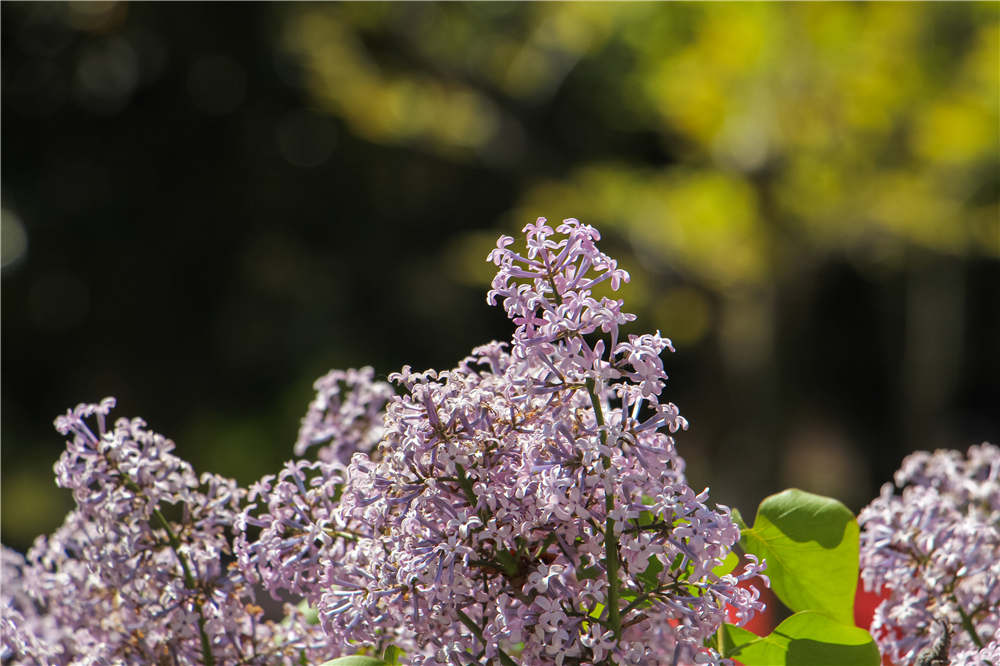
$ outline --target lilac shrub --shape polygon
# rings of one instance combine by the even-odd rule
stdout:
[[[510,342],[483,344],[451,370],[415,372],[408,367],[390,377],[397,387],[375,380],[372,368],[332,372],[320,379],[293,449],[298,458],[244,490],[224,477],[196,473],[172,453],[174,444],[135,419],[106,424],[113,400],[77,407],[55,421],[68,446],[56,466],[57,483],[73,492],[76,508],[52,536],[39,538],[26,557],[3,551],[2,627],[4,664],[316,664],[337,655],[402,649],[409,664],[681,664],[726,662],[712,646],[728,611],[742,624],[763,608],[755,589],[739,586],[766,568],[751,554],[739,570],[723,566],[741,534],[727,507],[709,507],[707,490],[698,494],[688,486],[672,434],[688,426],[675,405],[661,398],[666,378],[660,353],[673,347],[660,333],[624,334],[623,327],[635,320],[612,295],[630,276],[597,247],[598,231],[571,218],[554,230],[541,219],[525,228],[526,248],[518,253],[504,236],[488,258],[499,268],[487,301],[501,302],[516,329]],[[258,591],[286,603],[284,620],[271,622],[257,603]]]
[[[331,565],[343,559],[347,542],[354,539],[353,524],[348,524],[336,510],[343,486],[348,463],[355,452],[371,453],[383,434],[386,402],[395,394],[389,384],[374,380],[374,369],[367,367],[358,370],[332,371],[315,382],[316,395],[303,418],[295,448],[296,454],[301,455],[316,445],[318,461],[298,460],[287,462],[279,475],[267,475],[249,488],[247,505],[237,521],[235,548],[239,566],[249,580],[264,587],[276,600],[283,592],[304,600],[313,607],[317,605],[324,590],[332,584],[326,579]]]
[[[508,249],[514,240],[503,236],[489,258],[500,268],[487,300],[501,300],[516,329],[511,344],[492,343],[476,349],[453,370],[415,373],[408,366],[391,377],[403,392],[388,402],[382,439],[373,456],[356,452],[347,469],[341,499],[324,524],[345,535],[326,559],[317,607],[328,636],[342,644],[401,646],[412,664],[520,663],[524,664],[683,663],[718,661],[718,653],[704,645],[725,619],[727,602],[744,621],[764,605],[737,584],[764,569],[754,559],[737,575],[713,574],[740,536],[727,508],[708,508],[706,492],[697,494],[687,485],[671,433],[687,426],[674,404],[660,400],[665,376],[660,353],[672,345],[658,333],[621,337],[620,327],[635,317],[622,311],[622,300],[593,296],[593,288],[604,281],[615,291],[630,276],[596,248],[597,231],[568,219],[554,232],[542,219],[526,228],[526,254]],[[295,581],[286,575],[287,589],[295,589]]]
[[[296,663],[303,654],[311,655],[310,642],[319,632],[295,618],[281,626],[261,620],[262,609],[253,603],[252,591],[238,568],[226,565],[233,558],[226,531],[237,520],[245,492],[232,480],[206,473],[199,478],[188,464],[172,454],[173,442],[147,429],[142,419],[118,419],[110,429],[105,426],[115,400],[109,398],[96,405],[80,405],[55,421],[58,430],[69,437],[66,450],[55,466],[57,484],[72,491],[76,506],[55,534],[37,539],[23,563],[6,554],[3,599],[4,650],[15,664],[261,664]],[[16,575],[7,576],[8,565]]]
[[[1000,462],[1000,448],[987,443],[969,448],[967,456],[957,451],[918,452],[907,457],[895,475],[895,484],[885,484],[880,495],[858,516],[862,528],[860,546],[861,576],[868,590],[887,590],[889,597],[876,608],[871,629],[882,650],[895,663],[911,663],[921,651],[936,643],[948,646],[948,659],[955,664],[1000,664]],[[950,641],[943,641],[945,631],[950,633]]]
[[[302,421],[294,450],[299,457],[315,446],[318,461],[300,459],[288,462],[277,475],[267,475],[251,486],[247,497],[248,503],[236,522],[235,550],[239,566],[249,581],[262,587],[278,600],[283,592],[304,600],[315,608],[327,583],[324,577],[331,563],[344,558],[345,540],[354,538],[335,510],[341,493],[347,464],[355,452],[371,453],[382,437],[385,405],[394,394],[390,384],[374,380],[374,368],[366,367],[360,369],[334,370],[315,381],[316,395]]]

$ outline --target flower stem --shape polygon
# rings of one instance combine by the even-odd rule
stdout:
[[[460,620],[484,645],[488,647],[486,640],[481,630],[470,617],[461,610],[456,610]],[[497,651],[500,662],[505,666],[517,666],[516,662],[501,649],[497,646]]]
[[[185,555],[180,551],[181,543],[158,507],[152,512],[166,532],[171,546],[179,560],[184,576],[185,586],[192,590],[196,590],[196,584]],[[202,653],[205,666],[215,666],[214,657],[211,650],[211,645],[205,629],[205,621],[200,603],[197,599],[195,603],[198,611],[198,624]]]
[[[196,591],[197,585],[186,558],[180,549],[181,545],[180,541],[171,527],[168,521],[157,506],[153,510],[153,515],[167,534],[169,544],[180,564],[183,573],[185,586],[190,590]],[[201,603],[196,598],[195,603],[198,613],[198,626],[204,666],[215,666],[214,657],[211,650],[211,644],[205,629],[205,621],[202,611]],[[128,477],[122,474],[126,487],[138,495],[145,497],[141,487]]]
[[[961,606],[957,604],[957,599],[953,597],[956,602],[957,607],[962,620],[962,626],[969,635],[974,643],[979,649],[983,649],[984,645],[982,641],[978,635],[970,617]]]
[[[462,489],[467,501],[474,510],[477,504],[477,499],[474,490],[473,484],[467,475],[466,471],[462,465],[456,462],[455,467],[459,484]]]
[[[609,585],[607,601],[608,617],[608,622],[616,640],[620,640],[621,632],[620,592],[619,569],[620,565],[618,540],[614,527],[615,523],[610,514],[614,508],[614,494],[613,489],[605,489],[605,507],[607,515],[605,523],[604,541],[605,545],[605,564]],[[600,437],[602,445],[607,446],[607,434],[603,428],[605,423],[599,399],[596,393],[596,384],[594,378],[587,378],[586,386],[595,414],[596,421],[600,429]],[[611,466],[610,456],[602,454],[602,463],[605,470],[609,470]]]

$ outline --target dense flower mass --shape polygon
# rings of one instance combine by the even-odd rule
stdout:
[[[554,230],[541,219],[525,228],[525,248],[515,252],[512,238],[502,237],[488,258],[499,268],[487,301],[502,304],[516,329],[510,342],[483,344],[451,370],[415,372],[407,366],[390,377],[398,389],[375,380],[372,368],[332,372],[315,382],[316,397],[302,422],[294,453],[314,451],[318,460],[296,459],[244,490],[227,478],[196,473],[173,453],[173,444],[134,418],[106,426],[113,400],[78,407],[56,420],[57,429],[70,438],[56,468],[57,483],[72,490],[77,506],[57,533],[38,540],[26,558],[4,550],[2,608],[4,664],[316,664],[336,655],[403,649],[408,664],[699,664],[725,662],[709,644],[728,613],[742,624],[763,608],[755,588],[739,586],[765,569],[752,555],[739,571],[723,565],[740,535],[727,507],[708,507],[708,493],[690,489],[671,434],[687,427],[676,406],[660,397],[666,378],[660,354],[673,346],[658,333],[625,335],[622,328],[635,319],[613,294],[630,276],[597,247],[598,231],[571,218]],[[286,603],[284,621],[272,623],[255,601],[259,588]]]
[[[965,456],[957,451],[918,452],[906,458],[895,476],[895,484],[885,484],[879,497],[860,513],[859,521],[862,527],[860,561],[862,578],[868,589],[888,589],[888,598],[876,609],[871,629],[882,650],[895,663],[912,663],[921,651],[935,644],[947,643],[950,664],[1000,664],[1000,462],[1000,448],[986,443],[971,447]],[[950,640],[944,641],[944,633],[950,634]]]
[[[744,620],[762,606],[755,595],[737,587],[738,582],[764,569],[754,561],[737,575],[713,574],[740,535],[726,508],[709,509],[706,493],[696,494],[687,485],[670,433],[687,426],[674,405],[659,398],[665,376],[660,354],[671,342],[657,334],[620,336],[620,326],[634,319],[616,298],[594,296],[593,288],[605,281],[614,291],[629,275],[596,248],[597,231],[568,219],[555,231],[541,220],[527,227],[525,254],[511,250],[511,239],[503,236],[489,258],[499,267],[488,301],[500,299],[517,329],[510,344],[485,344],[451,371],[414,373],[408,366],[392,377],[404,394],[388,403],[383,437],[374,457],[359,453],[352,459],[331,525],[351,535],[341,556],[328,562],[327,585],[318,604],[322,624],[336,641],[376,644],[388,640],[403,644],[412,663],[523,663],[687,663],[719,659],[704,643],[723,622],[728,602]]]
[[[371,452],[382,436],[382,423],[385,405],[394,394],[392,386],[385,382],[374,381],[374,369],[369,366],[359,369],[333,370],[315,381],[316,395],[303,419],[294,448],[295,455],[303,456],[310,447],[318,446],[317,457],[321,460],[347,463],[355,451]]]
[[[313,648],[318,631],[297,620],[280,627],[261,620],[262,609],[253,603],[251,591],[238,569],[226,565],[232,555],[226,530],[235,520],[246,493],[231,480],[207,473],[198,478],[188,464],[172,454],[173,442],[147,429],[142,419],[119,419],[110,430],[105,424],[114,399],[107,399],[96,405],[80,405],[55,421],[58,430],[69,437],[66,450],[55,466],[57,483],[72,490],[77,507],[53,535],[37,539],[25,562],[6,551],[4,557],[3,617],[5,654],[16,664],[202,664],[207,662],[259,664],[296,663],[302,654],[327,654]],[[93,416],[96,432],[88,421]]]
[[[276,599],[283,590],[315,604],[324,588],[323,578],[330,563],[342,559],[345,540],[354,538],[335,509],[340,497],[346,464],[355,452],[371,453],[383,434],[384,407],[394,393],[389,383],[376,381],[371,366],[356,370],[333,370],[315,382],[316,395],[303,418],[294,452],[300,456],[313,446],[320,445],[317,454],[320,460],[313,462],[302,459],[288,462],[278,475],[269,475],[250,486],[248,504],[238,520],[235,547],[240,567],[251,581],[263,585]],[[248,535],[254,528],[260,528],[256,539]]]

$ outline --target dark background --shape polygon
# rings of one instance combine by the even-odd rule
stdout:
[[[450,368],[476,344],[510,336],[506,318],[483,299],[491,274],[484,257],[499,233],[514,233],[537,216],[577,217],[603,230],[603,244],[635,277],[622,293],[640,331],[659,328],[676,342],[666,394],[693,423],[678,441],[693,484],[750,514],[764,495],[791,485],[840,497],[856,510],[865,504],[912,449],[966,447],[1000,433],[1000,149],[998,15],[997,4],[815,5],[387,4],[2,4],[2,539],[19,550],[59,523],[71,500],[52,485],[51,466],[63,448],[51,420],[70,406],[115,394],[120,415],[141,415],[197,466],[250,482],[287,459],[314,380],[331,367],[372,365],[382,377],[402,366]]]

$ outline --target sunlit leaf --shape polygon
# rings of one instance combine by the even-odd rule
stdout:
[[[767,574],[778,597],[793,611],[818,610],[845,624],[853,624],[853,605],[858,576],[859,528],[853,513],[839,501],[795,489],[791,489],[769,497],[761,503],[753,527],[741,531],[741,542],[744,549],[767,560]]]
[[[805,611],[794,614],[784,621],[768,636],[759,637],[744,629],[731,625],[723,625],[724,656],[738,660],[746,666],[879,666],[880,656],[877,646],[869,633],[863,629],[838,622],[824,613],[816,611]]]
[[[338,658],[325,662],[319,666],[389,666],[389,662],[374,657],[359,655],[353,655]]]

